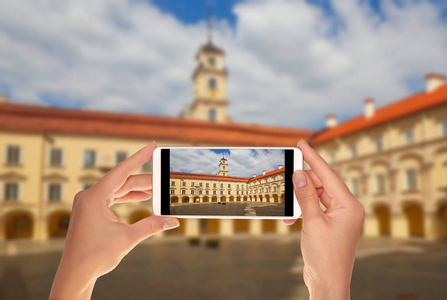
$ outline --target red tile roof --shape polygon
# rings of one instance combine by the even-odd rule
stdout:
[[[265,173],[265,175],[261,175],[254,177],[250,178],[249,182],[252,181],[260,179],[266,177],[283,172],[286,170],[283,168],[279,169],[276,169],[272,171]]]
[[[10,103],[0,103],[0,131],[32,132],[39,133],[43,132],[78,135],[107,136],[130,138],[139,138],[147,140],[154,140],[171,141],[195,144],[224,145],[235,146],[295,146],[299,139],[308,139],[313,132],[309,130],[229,123],[212,123],[205,121],[190,120],[172,117],[137,114],[104,112],[85,110],[66,109],[51,107]]]
[[[437,89],[431,92],[422,92],[408,97],[399,101],[377,109],[372,117],[366,119],[364,115],[358,116],[338,125],[334,127],[325,129],[317,133],[310,141],[312,145],[316,145],[325,142],[347,135],[351,134],[394,120],[434,107],[443,104],[447,104],[447,83]]]
[[[195,173],[173,172],[171,170],[170,174],[170,178],[181,179],[191,179],[204,180],[225,181],[227,181],[248,182],[249,178],[243,177],[227,176],[217,175],[203,174]]]

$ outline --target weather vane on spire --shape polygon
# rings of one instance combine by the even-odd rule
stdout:
[[[209,6],[207,12],[208,10],[208,43],[211,44],[212,42],[212,8],[213,7]]]

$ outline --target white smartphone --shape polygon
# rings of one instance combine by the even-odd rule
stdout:
[[[153,161],[153,211],[155,215],[188,218],[273,219],[296,219],[302,214],[293,190],[292,175],[295,170],[302,170],[303,166],[302,152],[298,148],[290,147],[283,148],[275,147],[262,148],[258,147],[251,148],[239,147],[159,147],[154,150]]]

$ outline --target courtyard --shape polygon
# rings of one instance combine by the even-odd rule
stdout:
[[[285,216],[285,203],[274,203],[270,202],[266,203],[262,202],[224,202],[220,203],[213,202],[209,203],[181,203],[171,204],[170,211],[172,215],[208,215],[231,216]]]
[[[298,233],[289,236],[267,235],[258,238],[242,235],[220,240],[216,248],[208,246],[210,240],[203,236],[197,245],[192,245],[183,237],[168,237],[161,239],[149,239],[138,246],[126,257],[116,269],[98,280],[93,295],[93,299],[279,299],[309,299],[302,277],[302,263]],[[362,238],[359,244],[351,287],[352,299],[442,299],[447,293],[447,242],[428,243],[416,240],[410,241],[397,241],[384,238]],[[48,299],[51,284],[61,256],[64,241],[60,239],[42,243],[20,240],[0,244],[0,299]]]

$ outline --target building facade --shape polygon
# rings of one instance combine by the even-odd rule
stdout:
[[[365,109],[364,114],[340,124],[336,123],[335,116],[329,115],[327,119],[327,128],[315,135],[311,142],[315,148],[332,166],[341,176],[348,185],[351,191],[364,206],[366,211],[366,216],[363,232],[364,236],[389,236],[397,238],[419,237],[428,240],[438,240],[447,238],[447,86],[445,77],[437,74],[429,74],[426,78],[427,90],[375,110],[373,98],[365,100]]]

